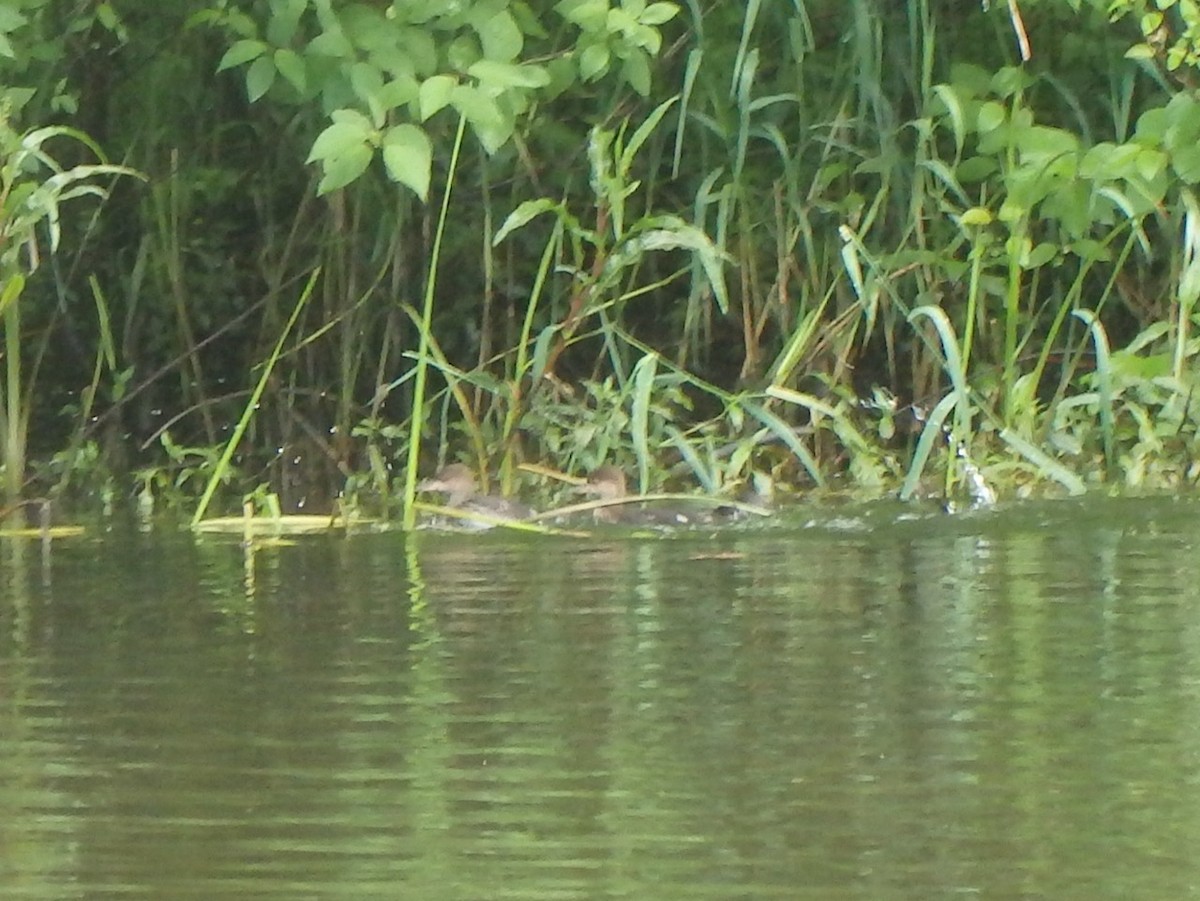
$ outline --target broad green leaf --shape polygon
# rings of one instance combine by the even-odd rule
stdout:
[[[335,122],[322,131],[314,142],[306,162],[323,161],[330,158],[342,156],[351,152],[355,147],[369,146],[372,129],[364,128],[353,122]]]
[[[981,105],[977,118],[976,128],[979,132],[985,134],[994,130],[1004,122],[1005,116],[1004,108],[998,102],[990,101]]]
[[[503,89],[512,87],[531,88],[540,88],[549,84],[549,75],[542,67],[534,65],[517,65],[486,60],[480,60],[468,68],[467,74],[475,78],[485,87],[496,89]]]
[[[579,55],[579,70],[581,78],[586,82],[594,80],[606,72],[610,57],[608,47],[602,43],[593,43],[585,48]]]
[[[649,5],[638,17],[639,21],[644,25],[655,26],[668,22],[678,14],[679,8],[675,3],[657,2]]]
[[[300,19],[308,5],[308,0],[272,0],[271,7],[271,15],[267,24],[267,41],[277,47],[285,47],[291,44],[294,39],[298,29]]]
[[[352,125],[361,129],[365,133],[369,133],[374,129],[371,121],[359,111],[351,108],[337,109],[332,111],[331,118],[335,123]]]
[[[629,37],[630,41],[637,46],[643,49],[652,56],[657,56],[661,48],[662,40],[661,33],[656,29],[648,26],[638,25]]]
[[[1042,266],[1056,258],[1060,248],[1048,242],[1039,244],[1027,252],[1020,261],[1022,267],[1026,269],[1035,269]]]
[[[1077,153],[1079,149],[1079,142],[1076,136],[1063,129],[1041,126],[1035,126],[1031,128],[1019,130],[1016,134],[1016,142],[1024,160],[1044,161],[1048,158],[1055,158]]]
[[[621,8],[613,8],[608,11],[606,19],[606,29],[610,35],[631,35],[636,29],[638,24],[637,20],[628,10]]]
[[[447,66],[442,67],[457,72],[465,72],[474,64],[484,57],[478,41],[474,34],[464,32],[460,34],[451,41],[445,50]]]
[[[383,87],[383,75],[378,67],[365,62],[360,61],[351,65],[349,74],[351,86],[356,96],[361,100],[366,101],[372,97],[378,97]]]
[[[418,97],[419,89],[416,80],[410,77],[397,76],[382,87],[378,95],[379,102],[385,110],[391,110],[409,103]]]
[[[1010,97],[1029,87],[1032,82],[1032,78],[1021,66],[1005,66],[993,73],[990,79],[991,88],[997,94],[1003,97]]]
[[[307,81],[305,64],[303,60],[295,51],[285,48],[274,51],[274,64],[278,71],[295,89],[299,94],[304,94],[307,89]]]
[[[956,167],[955,172],[960,182],[964,184],[974,184],[984,181],[997,171],[998,163],[994,158],[985,156],[969,157]]]
[[[19,28],[28,22],[28,18],[11,5],[0,5],[0,32],[7,34]]]
[[[1194,145],[1189,148],[1184,148],[1173,153],[1171,158],[1172,166],[1181,179],[1190,185],[1200,182],[1200,145]]]
[[[1157,146],[1163,143],[1167,131],[1171,123],[1170,116],[1166,108],[1161,107],[1145,111],[1138,119],[1135,130],[1135,139],[1140,143],[1151,146]]]
[[[403,28],[394,43],[410,61],[416,75],[428,75],[436,72],[438,65],[438,46],[432,34],[424,28]],[[389,40],[389,47],[393,42]]]
[[[1111,142],[1101,142],[1088,149],[1080,162],[1079,173],[1083,178],[1104,180],[1113,177],[1116,173],[1118,167],[1114,166],[1116,145]]]
[[[422,82],[418,91],[419,117],[424,122],[450,103],[455,90],[458,85],[457,81],[454,77],[447,75],[436,75]]]
[[[432,159],[432,146],[426,133],[417,126],[405,123],[392,127],[385,132],[382,145],[382,155],[387,172],[392,179],[411,188],[424,202],[428,197]]]
[[[274,82],[276,74],[276,69],[271,57],[263,55],[254,60],[249,69],[246,78],[248,97],[251,102],[257,101],[268,91]]]
[[[509,62],[520,57],[523,46],[523,36],[512,16],[506,11],[500,11],[475,27],[481,42],[484,56],[489,60],[500,62]]]
[[[566,19],[576,25],[584,32],[604,32],[608,13],[608,0],[563,0],[555,7]]]
[[[645,97],[649,95],[651,84],[649,60],[646,54],[640,50],[632,50],[624,62],[622,73],[625,80],[640,96]]]
[[[515,125],[514,117],[500,108],[496,100],[484,91],[471,85],[458,85],[453,92],[451,103],[466,119],[475,135],[489,155],[494,153],[510,139]]]
[[[1097,262],[1111,260],[1111,251],[1102,242],[1087,238],[1082,238],[1073,242],[1064,249],[1085,260]]]
[[[1142,148],[1138,153],[1135,162],[1135,167],[1140,177],[1147,181],[1151,181],[1159,177],[1169,163],[1167,155],[1157,150]]]
[[[355,51],[353,45],[340,30],[336,31],[325,31],[315,37],[308,45],[306,49],[309,54],[332,57],[338,59],[349,59],[355,57]]]
[[[1187,99],[1183,102],[1178,102],[1180,98],[1174,98],[1168,106],[1166,111],[1169,117],[1169,124],[1163,136],[1166,151],[1195,147],[1200,141],[1200,109],[1194,101]]]
[[[472,126],[473,132],[482,145],[486,153],[492,155],[505,145],[511,137],[515,126],[514,122],[510,120],[505,120],[495,125],[478,124]]]
[[[347,148],[339,155],[327,157],[323,161],[323,177],[318,186],[318,194],[322,195],[342,187],[356,180],[368,167],[373,156],[373,149],[369,144],[362,143]]]
[[[509,5],[509,9],[522,33],[527,36],[544,39],[549,37],[549,33],[543,25],[539,17],[524,0],[517,0]]]
[[[470,124],[477,128],[482,127],[492,129],[505,125],[505,119],[494,99],[474,86],[468,85],[455,85],[451,93],[451,102],[456,109],[465,116]]]
[[[222,58],[217,68],[218,72],[244,64],[261,56],[267,49],[267,45],[261,41],[255,40],[241,40],[232,45]]]

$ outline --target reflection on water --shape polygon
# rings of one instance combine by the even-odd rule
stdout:
[[[488,534],[373,535],[300,541],[247,554],[234,542],[160,533],[57,542],[45,560],[36,542],[0,540],[0,880],[6,898],[630,898],[1191,897],[1200,883],[1200,748],[1196,504],[1111,501],[1049,504],[952,519],[881,508],[721,534],[684,533],[657,540],[606,532],[588,540]]]

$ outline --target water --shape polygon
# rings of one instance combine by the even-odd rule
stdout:
[[[1156,500],[1047,503],[953,518],[897,507],[796,515],[768,528],[644,538],[609,532],[587,540],[491,534],[309,538],[248,553],[234,540],[158,531],[56,541],[45,555],[35,540],[0,539],[0,896],[7,898],[836,899],[844,898],[1200,898],[1200,555],[1196,552],[1200,503]]]

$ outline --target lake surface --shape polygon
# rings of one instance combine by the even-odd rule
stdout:
[[[931,899],[935,898],[1176,899],[1200,895],[1200,502],[1178,500],[1047,502],[954,517],[898,506],[795,513],[767,526],[651,537],[605,532],[586,539],[422,532],[310,538],[247,550],[237,540],[159,530],[56,540],[0,539],[0,895],[6,899],[140,898],[153,899]]]

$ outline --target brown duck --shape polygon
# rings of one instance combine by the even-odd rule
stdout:
[[[488,527],[487,519],[514,521],[525,519],[534,513],[529,507],[517,501],[489,494],[480,494],[476,480],[470,468],[460,463],[453,463],[443,467],[431,477],[423,480],[416,487],[418,491],[441,493],[447,496],[442,506],[470,513],[477,513],[485,518],[478,520],[466,520],[467,524],[477,527]]]

